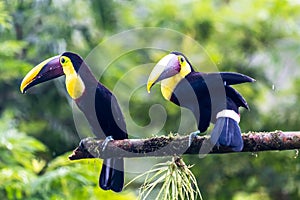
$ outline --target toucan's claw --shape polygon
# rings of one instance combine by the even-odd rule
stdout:
[[[200,133],[199,129],[198,131],[193,131],[195,132],[190,133],[189,137],[189,141],[188,146],[190,147],[193,141]]]
[[[113,141],[114,140],[112,136],[107,136],[102,144],[102,150],[103,152],[106,148],[109,142]]]
[[[81,140],[78,146],[80,147],[78,148],[85,149],[85,146],[83,141]]]

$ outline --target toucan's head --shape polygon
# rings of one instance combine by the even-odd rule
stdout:
[[[163,95],[166,99],[169,99],[173,89],[174,89],[180,80],[193,71],[194,71],[190,63],[186,57],[180,52],[171,52],[171,53],[165,56],[156,64],[151,73],[148,79],[147,86],[147,90],[150,94],[150,91],[153,85],[160,81],[163,81],[161,88]]]
[[[81,65],[83,61],[81,57],[74,53],[70,52],[66,52],[60,55],[52,57],[42,62],[36,66],[26,75],[22,81],[20,88],[21,92],[24,93],[30,88],[40,83],[65,75],[66,77],[66,85],[69,95],[73,98],[77,98],[83,93],[84,89],[84,85],[79,75],[77,74]]]
[[[171,53],[165,56],[156,64],[151,73],[148,79],[147,86],[147,91],[150,92],[151,87],[158,82],[168,78],[173,78],[171,77],[177,76],[183,78],[191,72],[194,71],[190,63],[186,57],[180,52],[171,52]]]

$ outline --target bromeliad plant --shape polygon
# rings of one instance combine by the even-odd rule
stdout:
[[[201,193],[199,188],[198,188],[196,179],[190,170],[191,166],[187,166],[181,158],[175,155],[172,160],[165,163],[161,163],[154,165],[154,167],[148,171],[138,176],[128,183],[125,187],[137,179],[146,176],[145,180],[143,184],[140,188],[139,195],[138,199],[142,200],[146,200],[152,194],[158,190],[154,190],[160,187],[160,188],[156,195],[155,200],[186,200],[202,199]]]

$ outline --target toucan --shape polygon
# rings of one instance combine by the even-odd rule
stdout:
[[[107,137],[119,140],[128,138],[125,121],[117,100],[113,93],[96,79],[86,62],[78,54],[71,52],[65,52],[60,55],[52,57],[42,62],[28,72],[28,73],[21,82],[20,89],[23,94],[30,88],[38,84],[64,75],[66,89],[69,95],[76,103],[78,107],[84,114],[95,136],[102,139]],[[124,180],[124,162],[122,158],[107,158],[109,159],[104,159],[99,180],[100,187],[105,190],[112,190],[116,192],[122,191]]]
[[[241,151],[243,148],[243,142],[240,128],[238,124],[240,120],[239,107],[243,107],[249,109],[248,105],[246,101],[239,92],[230,86],[231,85],[255,81],[255,79],[239,73],[229,72],[201,73],[194,70],[192,65],[185,55],[180,52],[171,52],[171,53],[163,57],[155,66],[150,74],[147,84],[147,90],[149,93],[153,85],[160,81],[161,81],[161,93],[165,99],[172,102],[177,105],[191,110],[196,119],[198,127],[198,132],[203,133],[208,129],[210,122],[215,123],[215,125],[210,137],[212,144],[219,146],[222,145],[230,148],[234,151]]]

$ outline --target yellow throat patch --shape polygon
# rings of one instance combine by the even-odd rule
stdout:
[[[170,100],[173,92],[177,85],[184,77],[183,78],[180,74],[176,74],[175,76],[165,79],[161,81],[161,92],[163,96],[166,100]]]
[[[76,99],[80,97],[83,93],[85,89],[85,86],[81,78],[77,73],[75,70],[73,65],[71,61],[68,57],[63,56],[60,58],[60,62],[62,66],[64,73],[66,77],[65,81],[66,87],[68,93],[72,99]]]
[[[191,67],[188,63],[183,56],[178,56],[178,59],[180,63],[180,72],[177,74],[169,78],[165,79],[161,81],[161,91],[163,96],[166,100],[170,100],[173,92],[179,82],[187,75],[191,72]]]

